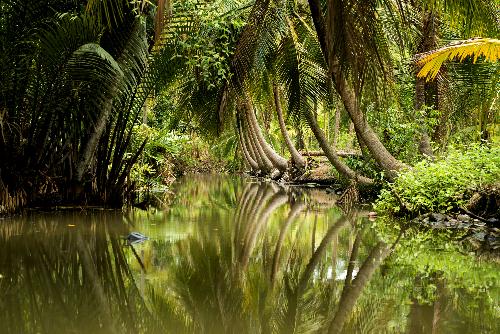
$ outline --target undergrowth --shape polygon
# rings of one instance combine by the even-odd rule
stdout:
[[[498,183],[500,179],[500,147],[474,146],[464,150],[459,150],[455,148],[450,148],[447,155],[443,158],[433,162],[427,161],[421,161],[408,170],[401,172],[395,181],[383,188],[374,206],[377,211],[392,215],[416,215],[428,212],[449,212],[465,205],[473,193],[480,190],[486,186]]]

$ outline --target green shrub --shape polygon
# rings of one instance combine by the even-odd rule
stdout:
[[[417,163],[412,169],[402,172],[397,178],[394,183],[390,184],[382,190],[375,205],[375,210],[395,215],[402,214],[414,215],[429,212],[447,212],[464,205],[470,197],[473,192],[487,185],[497,183],[500,179],[500,147],[475,146],[463,151],[451,148],[446,158],[434,162],[424,161]]]

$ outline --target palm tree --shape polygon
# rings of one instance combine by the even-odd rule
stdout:
[[[486,32],[493,33],[499,29],[492,22],[496,21],[495,14],[495,4],[490,1],[471,2],[451,1],[420,1],[416,2],[410,1],[409,5],[412,11],[419,12],[422,18],[416,27],[420,34],[416,39],[417,48],[414,52],[420,54],[429,52],[438,47],[439,39],[446,29],[452,29],[462,36],[472,36]],[[421,112],[424,105],[439,110],[439,117],[431,139],[442,144],[446,134],[446,129],[450,111],[449,100],[447,92],[450,88],[446,81],[447,71],[443,69],[440,74],[440,80],[433,81],[425,80],[419,75],[416,76],[415,89],[415,109]],[[430,138],[426,126],[422,126],[422,135],[420,143],[420,152],[428,156],[434,155],[430,144]],[[406,37],[411,41],[415,37]]]
[[[2,178],[8,181],[11,192],[27,191],[30,202],[49,192],[57,193],[63,199],[83,200],[82,187],[90,194],[86,200],[119,205],[127,188],[125,180],[138,154],[130,151],[130,138],[138,110],[142,107],[144,96],[138,89],[145,74],[149,59],[147,34],[144,22],[145,7],[137,3],[132,5],[127,1],[89,1],[85,10],[72,1],[47,0],[43,1],[15,1],[6,5],[6,20],[2,26],[3,31],[10,29],[10,23],[19,26],[16,20],[25,20],[23,29],[13,33],[4,42],[17,56],[19,61],[12,63],[2,63],[2,74],[10,79],[2,86],[2,108],[6,113],[6,124],[10,131],[4,131],[0,147],[2,154],[13,156],[11,161],[2,160]],[[89,187],[91,182],[96,182],[98,191]],[[29,52],[22,51],[26,44],[32,46]],[[46,8],[51,8],[62,13],[55,15]],[[125,159],[126,154],[133,154],[129,159]],[[19,170],[27,170],[23,176]]]
[[[287,131],[283,115],[283,112],[280,99],[280,94],[278,86],[274,85],[273,90],[274,101],[278,118],[281,133],[284,139],[290,153],[292,157],[292,160],[294,164],[299,170],[303,170],[306,166],[306,162],[304,158],[297,150],[290,137]]]
[[[233,95],[243,95],[250,96],[249,90],[258,85],[265,84],[269,75],[274,77],[274,86],[283,88],[288,104],[289,117],[302,118],[306,119],[322,147],[330,160],[342,175],[352,179],[357,178],[360,184],[372,184],[371,180],[360,175],[353,171],[341,160],[330,146],[313,115],[313,106],[318,99],[326,99],[328,95],[326,71],[318,44],[306,22],[308,19],[301,16],[297,19],[292,16],[297,15],[296,9],[303,12],[304,8],[288,2],[275,4],[270,1],[257,1],[249,15],[248,22],[238,41],[231,63],[231,71],[233,75],[229,84],[225,86],[222,100],[219,109],[219,114],[228,107]],[[286,169],[285,161],[275,156],[261,136],[251,114],[247,114],[252,125],[249,130],[256,132],[253,137],[257,141],[254,145],[260,145],[275,167],[282,171]],[[291,140],[285,140],[292,156],[292,161],[301,168],[303,161],[291,144]],[[273,97],[276,108],[281,105],[278,97],[273,86]],[[280,125],[283,136],[287,137],[283,121]],[[282,119],[282,111],[277,108],[278,120]]]

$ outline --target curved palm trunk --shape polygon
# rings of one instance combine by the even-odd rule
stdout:
[[[288,134],[284,120],[283,113],[280,101],[279,94],[278,86],[274,86],[273,89],[274,100],[280,128],[283,137],[290,153],[293,161],[295,165],[298,169],[304,169],[306,165],[306,161],[298,151],[295,147]]]
[[[249,134],[248,131],[244,131],[242,134],[244,140],[248,149],[248,153],[249,153],[251,158],[256,162],[258,167],[260,170],[265,172],[267,170],[266,166],[261,158],[253,144]]]
[[[334,55],[330,59],[327,46],[327,33],[325,23],[325,18],[322,11],[322,7],[319,0],[308,0],[311,13],[314,25],[324,58],[329,66],[336,91],[340,96],[345,108],[349,115],[355,127],[356,133],[357,131],[375,160],[386,172],[389,178],[395,177],[398,171],[406,166],[392,156],[381,142],[377,135],[369,125],[362,111],[359,106],[357,97],[354,90],[349,86],[347,80],[343,77],[338,65],[338,61]]]
[[[288,166],[287,160],[280,156],[267,142],[263,135],[250,101],[246,98],[245,105],[245,109],[247,116],[248,121],[264,153],[267,157],[272,163],[274,167],[283,172],[287,170]]]
[[[256,172],[260,169],[257,163],[251,156],[248,150],[247,144],[244,139],[242,125],[241,127],[241,122],[242,121],[238,120],[238,134],[241,150],[243,154],[245,160],[250,166],[252,170],[252,171]]]
[[[357,134],[358,134],[370,152],[373,157],[387,174],[389,178],[394,178],[397,174],[397,172],[406,166],[406,165],[397,160],[385,147],[377,135],[367,122],[364,114],[359,106],[355,92],[348,84],[339,71],[339,66],[333,66],[332,70],[336,88],[353,123]]]
[[[314,115],[310,111],[306,113],[307,121],[320,146],[328,159],[340,174],[348,179],[356,179],[360,185],[369,185],[373,184],[373,180],[369,178],[362,176],[358,174],[347,166],[340,158],[335,151],[330,145],[327,140],[323,132],[320,128]]]
[[[254,160],[258,163],[260,168],[264,173],[268,174],[274,169],[274,165],[269,159],[262,148],[259,141],[254,129],[249,119],[248,114],[243,106],[239,107],[244,109],[242,111],[243,119],[242,123],[245,130],[248,146],[253,152],[254,156]]]
[[[248,125],[247,129],[250,146],[252,144],[257,160],[260,160],[262,167],[261,169],[266,173],[270,172],[274,169],[274,165],[265,153],[253,128],[249,123],[247,118],[247,125]]]
[[[251,157],[245,142],[243,136],[241,132],[239,132],[239,136],[241,149],[244,157],[246,161],[251,168],[253,172],[257,172],[259,171],[259,167],[256,161]]]

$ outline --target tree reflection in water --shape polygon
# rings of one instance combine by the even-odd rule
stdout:
[[[218,217],[217,223],[209,223],[219,232],[215,234],[203,229],[196,234],[177,243],[176,263],[164,270],[171,273],[171,279],[155,290],[153,299],[159,304],[158,309],[171,313],[159,318],[167,319],[163,326],[168,327],[172,324],[172,311],[176,312],[178,319],[174,322],[185,327],[176,329],[185,332],[218,333],[288,333],[317,331],[324,332],[340,332],[361,293],[375,271],[390,252],[390,248],[383,243],[372,239],[364,243],[361,219],[354,214],[348,218],[335,209],[327,213],[307,194],[274,184],[251,182],[246,184],[238,199],[232,220],[227,217]],[[342,234],[357,234],[351,255],[341,299],[336,302],[325,297],[338,298],[340,284],[335,284],[333,272],[337,270],[332,264],[332,242]],[[354,263],[361,263],[357,276],[353,279]],[[321,230],[319,246],[315,247],[316,230]],[[317,227],[311,228],[310,222],[312,215],[316,216]],[[364,251],[358,255],[360,246]],[[318,214],[322,219],[318,223]]]
[[[128,265],[122,244],[122,237],[127,231],[121,214],[102,211],[83,213],[77,212],[35,215],[13,220],[4,220],[0,226],[0,272],[2,276],[0,280],[0,332],[11,333],[137,333],[148,318],[147,310],[135,286],[131,283],[132,275]]]
[[[100,211],[35,214],[0,221],[0,332],[13,333],[370,333],[454,333],[493,332],[497,331],[498,306],[495,264],[476,263],[456,252],[432,252],[417,234],[405,236],[396,228],[380,232],[384,225],[375,228],[355,210],[345,216],[325,192],[312,191],[252,180],[226,177],[195,178],[191,177],[177,184],[176,196],[167,211],[138,211],[122,212]],[[136,255],[121,239],[131,231],[137,231],[149,236],[151,240],[136,246]]]

